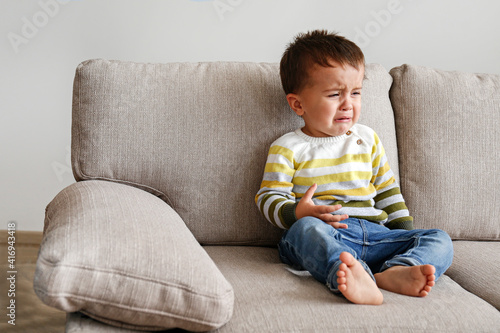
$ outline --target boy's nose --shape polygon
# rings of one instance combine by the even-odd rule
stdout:
[[[340,106],[340,110],[343,111],[348,111],[352,110],[352,102],[349,98],[345,98]]]

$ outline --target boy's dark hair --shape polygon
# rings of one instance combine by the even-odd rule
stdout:
[[[350,65],[357,69],[364,66],[365,61],[363,53],[359,47],[354,43],[347,39],[334,33],[330,33],[325,30],[315,30],[305,34],[303,33],[297,35],[292,43],[289,44],[282,57],[280,64],[280,74],[283,88],[286,94],[299,92],[307,82],[308,75],[308,71],[314,63],[324,67],[332,67],[331,60],[335,61],[343,66],[346,64]]]

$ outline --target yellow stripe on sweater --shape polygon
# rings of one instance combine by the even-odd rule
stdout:
[[[282,173],[287,175],[291,177],[293,177],[295,173],[295,170],[284,164],[276,163],[266,163],[264,172],[267,173]]]
[[[353,171],[351,172],[346,172],[334,174],[330,174],[322,176],[310,177],[295,177],[293,180],[294,184],[302,186],[311,186],[315,183],[319,185],[342,182],[346,182],[348,181],[353,182],[361,180],[371,180],[372,172],[360,171]]]
[[[359,197],[364,197],[372,194],[376,191],[372,185],[367,187],[363,187],[354,189],[347,189],[343,190],[339,189],[334,189],[326,191],[321,192],[317,192],[314,194],[314,198],[320,200],[339,200],[339,197],[352,197],[353,199]],[[295,193],[297,198],[302,198],[305,193]]]
[[[261,189],[263,188],[267,188],[271,189],[276,188],[290,188],[290,190],[293,186],[293,184],[289,182],[268,181],[264,180],[263,180],[261,184]]]
[[[371,163],[371,158],[370,154],[347,154],[339,158],[329,159],[316,159],[299,163],[298,165],[298,169],[309,169],[335,166],[347,163]]]
[[[377,178],[384,176],[387,172],[391,170],[390,166],[389,165],[387,161],[383,166],[379,168],[377,175],[374,175],[372,178],[372,183],[375,183]]]
[[[293,165],[293,159],[294,155],[293,151],[285,147],[276,145],[270,148],[268,155],[276,154],[284,157],[290,161]]]

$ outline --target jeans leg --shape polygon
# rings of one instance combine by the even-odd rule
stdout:
[[[453,258],[453,247],[451,239],[446,232],[438,229],[421,229],[417,230],[413,230],[401,233],[398,237],[399,239],[404,238],[404,233],[408,238],[409,245],[405,251],[392,257],[384,263],[380,271],[397,265],[410,266],[428,264],[433,265],[436,269],[435,276],[437,280],[451,265]]]
[[[358,253],[361,249],[361,246],[356,250],[357,244],[349,242],[342,237],[342,232],[348,232],[352,235],[356,228],[350,225],[348,229],[336,229],[320,220],[313,217],[305,217],[295,222],[289,230],[285,232],[279,244],[279,251],[282,262],[298,268],[306,269],[317,280],[325,284],[334,292],[338,292],[337,276],[336,274],[341,263],[339,259],[340,254],[345,251],[350,253],[359,261],[374,280],[373,274],[365,263],[359,259]],[[342,222],[350,224],[348,220]],[[356,238],[363,239],[362,235]]]

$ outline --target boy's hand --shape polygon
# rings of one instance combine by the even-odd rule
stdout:
[[[310,216],[318,218],[335,228],[339,228],[346,229],[348,224],[340,223],[339,222],[348,218],[348,215],[334,215],[330,213],[338,210],[343,206],[339,205],[330,206],[328,205],[316,205],[312,200],[313,195],[317,188],[317,184],[313,184],[306,192],[299,202],[296,207],[295,214],[298,220],[303,217]]]

